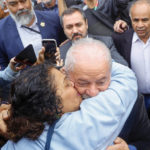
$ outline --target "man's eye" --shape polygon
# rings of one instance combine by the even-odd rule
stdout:
[[[70,30],[71,28],[72,30],[72,26],[67,26],[66,28]]]
[[[105,81],[99,81],[101,82],[97,82],[97,85],[101,86],[105,84]]]
[[[77,83],[77,85],[81,87],[85,87],[88,86],[88,83]]]
[[[10,2],[9,5],[11,6],[15,6],[19,3],[17,2]]]
[[[80,23],[75,25],[77,26],[78,27],[79,27],[83,24]]]
[[[25,3],[26,1],[27,0],[22,0],[19,2]]]
[[[136,19],[133,19],[133,22],[138,22],[140,20]]]
[[[145,22],[150,21],[148,20],[150,19],[146,18],[141,21]]]

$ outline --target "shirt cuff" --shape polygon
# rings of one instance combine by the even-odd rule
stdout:
[[[130,150],[137,150],[137,148],[133,145],[128,145],[129,149]]]
[[[10,67],[10,65],[8,65],[6,69],[4,71],[4,80],[11,81],[15,79],[18,73],[18,72],[13,71]]]

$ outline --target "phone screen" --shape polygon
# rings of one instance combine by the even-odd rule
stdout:
[[[42,39],[42,44],[45,48],[45,52],[44,56],[45,54],[45,59],[54,59],[54,58],[56,51],[57,46],[56,45],[56,41],[52,39],[44,39],[43,41]]]

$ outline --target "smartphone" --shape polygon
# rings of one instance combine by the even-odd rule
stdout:
[[[57,47],[57,43],[55,39],[44,39],[42,40],[42,44],[45,48],[45,51],[44,56],[45,54],[45,59],[55,59],[55,55]]]
[[[35,63],[37,59],[33,48],[32,44],[30,44],[22,50],[15,58],[15,61],[19,62],[15,65],[17,66],[21,66],[19,65],[25,64],[30,66],[34,64]]]

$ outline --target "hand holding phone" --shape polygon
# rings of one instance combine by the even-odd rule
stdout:
[[[36,56],[32,45],[31,44],[29,45],[25,48],[15,57],[15,61],[17,62],[20,63],[16,65],[19,66],[19,64],[21,65],[24,64],[31,66],[32,65],[36,62],[37,58],[36,60]]]
[[[56,62],[56,58],[55,55],[57,47],[57,44],[55,39],[44,39],[42,40],[42,44],[45,48],[45,51],[44,55],[46,60],[50,59],[51,61]]]

